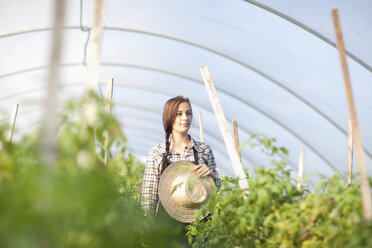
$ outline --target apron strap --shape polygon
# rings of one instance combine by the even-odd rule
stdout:
[[[198,153],[194,146],[193,147],[194,158],[194,162],[197,166],[199,164],[198,159]]]

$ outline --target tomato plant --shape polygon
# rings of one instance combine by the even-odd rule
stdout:
[[[284,148],[274,146],[276,140],[262,136],[252,136],[255,140],[249,142],[253,148],[266,149],[265,153],[272,157],[271,167],[267,168],[261,166],[255,167],[255,176],[249,179],[249,192],[245,198],[235,179],[227,177],[222,180],[222,187],[220,191],[211,197],[209,202],[201,209],[201,213],[208,209],[211,213],[207,220],[199,220],[188,226],[189,243],[194,247],[372,247],[372,225],[363,220],[362,207],[357,179],[351,186],[345,186],[345,179],[336,173],[333,177],[324,178],[318,184],[317,190],[313,193],[308,190],[297,190],[296,183],[290,176],[290,170],[286,169],[286,163],[279,158],[289,152]]]
[[[96,97],[98,109],[97,119],[94,126],[87,127],[81,117],[85,100],[69,103],[61,115],[58,133],[58,150],[56,165],[44,164],[40,154],[40,136],[38,132],[30,135],[15,143],[7,143],[3,137],[7,127],[0,126],[0,247],[145,247],[151,246],[158,247],[167,247],[170,243],[174,248],[179,244],[178,237],[181,230],[172,228],[166,221],[159,220],[155,223],[152,218],[144,216],[139,201],[143,170],[144,166],[131,154],[126,150],[126,140],[116,119],[112,116],[107,116],[104,112],[104,103]],[[107,129],[109,133],[109,162],[106,166],[103,162],[103,133]]]
[[[81,118],[84,100],[69,103],[61,115],[58,133],[58,152],[56,165],[44,164],[40,154],[40,136],[38,132],[27,136],[17,143],[7,143],[3,137],[6,130],[6,126],[0,126],[0,247],[175,247],[183,247],[182,234],[182,227],[173,224],[165,219],[153,219],[142,212],[139,199],[144,166],[126,149],[126,140],[115,117],[105,115],[102,101],[95,96],[98,108],[97,119],[94,126],[86,126]],[[287,148],[275,146],[277,140],[261,135],[254,135],[248,143],[253,149],[259,149],[272,159],[267,167],[257,166],[253,176],[249,178],[249,193],[244,197],[236,179],[228,177],[222,177],[222,187],[197,214],[195,222],[187,226],[187,234],[192,247],[372,247],[372,226],[363,219],[358,180],[349,186],[345,186],[345,178],[337,174],[331,177],[324,177],[318,184],[316,190],[312,192],[305,187],[299,191],[283,159],[288,153]],[[104,130],[109,132],[109,161],[107,165],[103,164],[104,152]],[[208,210],[212,213],[204,221],[198,218]]]

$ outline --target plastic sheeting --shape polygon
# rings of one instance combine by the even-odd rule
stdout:
[[[199,138],[197,112],[202,111],[205,134],[205,140],[214,150],[218,166],[222,174],[234,175],[199,69],[200,65],[208,65],[228,121],[237,120],[241,142],[248,140],[251,134],[263,134],[277,138],[279,145],[287,147],[291,153],[286,160],[293,169],[296,178],[299,151],[302,146],[305,150],[305,174],[317,172],[328,175],[346,170],[348,112],[338,52],[334,46],[335,38],[330,10],[338,7],[348,56],[348,62],[359,122],[365,149],[368,173],[372,176],[372,103],[371,99],[372,83],[372,27],[372,3],[366,0],[348,1],[317,0],[299,1],[292,0],[270,1],[217,0],[189,1],[106,0],[105,18],[100,71],[101,92],[105,92],[105,82],[108,77],[114,77],[114,113],[119,117],[128,140],[129,149],[144,162],[150,147],[164,140],[161,119],[162,107],[167,99],[177,95],[189,96],[193,106],[194,120],[190,134]],[[53,18],[53,2],[46,0],[22,1],[2,0],[0,7],[0,121],[8,121],[12,105],[20,103],[19,115],[16,126],[16,137],[29,132],[40,126],[43,113],[49,63]],[[94,1],[71,1],[67,3],[61,71],[61,104],[69,98],[83,95],[86,80],[85,49],[93,14]],[[268,158],[259,151],[245,146],[242,151],[243,165],[251,170],[256,166],[267,164]],[[319,178],[313,175],[311,184]]]

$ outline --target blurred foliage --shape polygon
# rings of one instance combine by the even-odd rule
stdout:
[[[2,248],[13,247],[21,248],[60,247],[181,247],[180,235],[185,231],[180,228],[174,228],[166,220],[160,219],[154,220],[150,217],[146,217],[142,211],[139,201],[144,165],[140,164],[133,155],[128,152],[125,145],[126,140],[115,117],[106,115],[104,111],[104,102],[97,97],[91,96],[97,104],[97,116],[94,126],[86,126],[82,118],[83,112],[84,100],[69,103],[61,115],[58,133],[58,157],[55,165],[43,164],[40,153],[40,134],[36,133],[24,138],[16,143],[9,143],[5,141],[4,136],[7,127],[0,126],[0,243]],[[107,165],[103,164],[104,150],[104,144],[103,133],[106,129],[109,133],[109,161]]]
[[[86,125],[82,119],[84,106],[86,99],[68,104],[60,117],[58,132],[58,154],[56,164],[43,164],[40,153],[40,133],[35,133],[15,143],[7,143],[4,138],[7,126],[0,126],[0,248],[79,247],[185,247],[184,226],[161,216],[155,220],[143,214],[140,204],[140,191],[144,167],[126,148],[126,139],[117,120],[104,112],[104,102],[95,96],[89,96],[97,105],[97,117],[93,126]],[[276,140],[262,135],[253,135],[246,144],[265,153],[271,160],[270,168],[256,167],[253,175],[249,180],[249,193],[244,197],[236,179],[223,176],[221,188],[196,215],[196,222],[187,226],[187,233],[190,244],[194,247],[372,247],[372,226],[363,219],[358,181],[347,187],[344,178],[336,173],[333,177],[325,177],[318,183],[315,193],[306,189],[298,190],[283,159],[289,154],[287,148],[275,146]],[[108,165],[104,164],[105,143],[104,136],[106,129],[109,135],[108,148]],[[208,210],[212,213],[205,219],[200,221],[200,216]]]
[[[243,192],[239,187],[236,179],[228,177],[223,177],[221,190],[210,198],[209,202],[198,212],[196,222],[188,226],[188,234],[189,242],[194,247],[351,247],[372,247],[372,224],[363,220],[362,206],[359,188],[357,179],[351,186],[345,186],[345,179],[336,173],[333,177],[325,177],[319,182],[316,192],[312,193],[305,189],[297,190],[296,183],[290,176],[290,172],[286,167],[286,163],[281,158],[289,153],[285,148],[275,146],[275,139],[264,136],[254,137],[249,142],[252,148],[266,149],[265,153],[272,157],[271,168],[264,168],[260,166],[255,168],[255,177],[249,178],[249,192],[244,199]],[[212,214],[206,219],[200,220],[199,216],[208,210]]]

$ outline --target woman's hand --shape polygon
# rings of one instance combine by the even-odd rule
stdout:
[[[198,164],[200,165],[196,165],[193,169],[194,172],[198,172],[197,173],[200,177],[211,176],[214,180],[214,176],[213,174],[207,165],[203,164]]]

